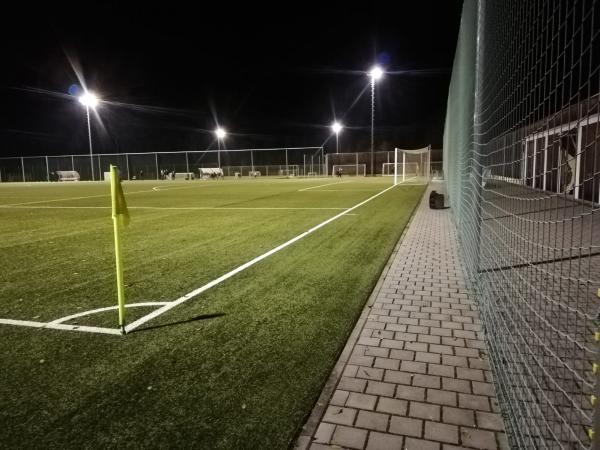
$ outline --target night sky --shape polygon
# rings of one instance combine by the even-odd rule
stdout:
[[[341,151],[369,151],[371,100],[367,70],[377,61],[388,72],[376,88],[376,149],[391,150],[395,146],[407,148],[431,145],[441,149],[447,93],[459,24],[461,0],[384,3],[365,2],[364,7],[285,2],[277,6],[220,2],[221,6],[187,9],[161,2],[160,6],[126,6],[116,3],[71,7],[52,6],[45,10],[27,11],[7,16],[1,33],[3,68],[0,75],[0,148],[1,156],[88,153],[85,110],[68,91],[71,84],[79,85],[78,72],[87,86],[104,100],[92,118],[95,153],[216,149],[213,131],[217,122],[230,133],[225,143],[228,148],[315,146],[326,144],[326,151],[336,151],[329,127],[335,117],[346,125],[341,138]]]

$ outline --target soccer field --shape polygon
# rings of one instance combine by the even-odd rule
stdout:
[[[0,375],[0,447],[13,448],[47,447],[76,448],[125,447],[286,448],[304,421],[393,248],[425,188],[414,179],[391,189],[391,178],[304,179],[249,179],[189,181],[138,181],[123,184],[132,220],[123,235],[128,334],[121,337],[117,325],[113,238],[108,183],[0,184],[0,229],[2,236],[0,303],[0,345],[3,360]]]

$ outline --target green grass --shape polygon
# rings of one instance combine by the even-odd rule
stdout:
[[[0,448],[172,448],[288,448],[313,405],[387,259],[423,192],[424,186],[399,186],[277,253],[123,337],[0,325],[0,424]],[[171,301],[388,187],[391,179],[379,179],[343,179],[344,183],[305,191],[299,189],[338,181],[333,179],[293,180],[239,180],[182,182],[132,182],[125,185],[132,223],[123,236],[127,302]],[[0,318],[48,321],[75,313],[116,304],[112,231],[106,183],[0,185],[0,267]],[[78,320],[78,324],[116,327],[115,310]],[[127,309],[129,321],[153,310],[145,308]],[[165,208],[245,208],[249,209],[169,209]],[[328,208],[332,209],[254,209],[250,208]]]

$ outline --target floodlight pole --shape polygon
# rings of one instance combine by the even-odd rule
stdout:
[[[371,134],[371,176],[374,176],[374,127],[375,105],[375,77],[371,75]]]
[[[339,132],[337,132],[336,135],[336,154],[339,154]]]
[[[95,181],[94,169],[93,156],[93,149],[92,145],[91,128],[90,118],[89,105],[87,104],[85,105],[86,109],[86,112],[88,131],[89,148],[90,152],[90,162],[92,181]]]
[[[221,168],[221,160],[220,155],[221,147],[220,138],[217,137],[218,145],[218,167]]]

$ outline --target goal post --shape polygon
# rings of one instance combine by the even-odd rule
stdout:
[[[395,148],[395,163],[384,163],[382,167],[382,176],[394,176],[394,185],[399,178],[403,182],[410,178],[423,178],[428,179],[430,172],[430,166],[431,144],[426,147],[418,149],[405,149]]]
[[[366,164],[345,164],[341,165],[333,165],[332,172],[332,176],[341,175],[364,176],[366,176]]]

